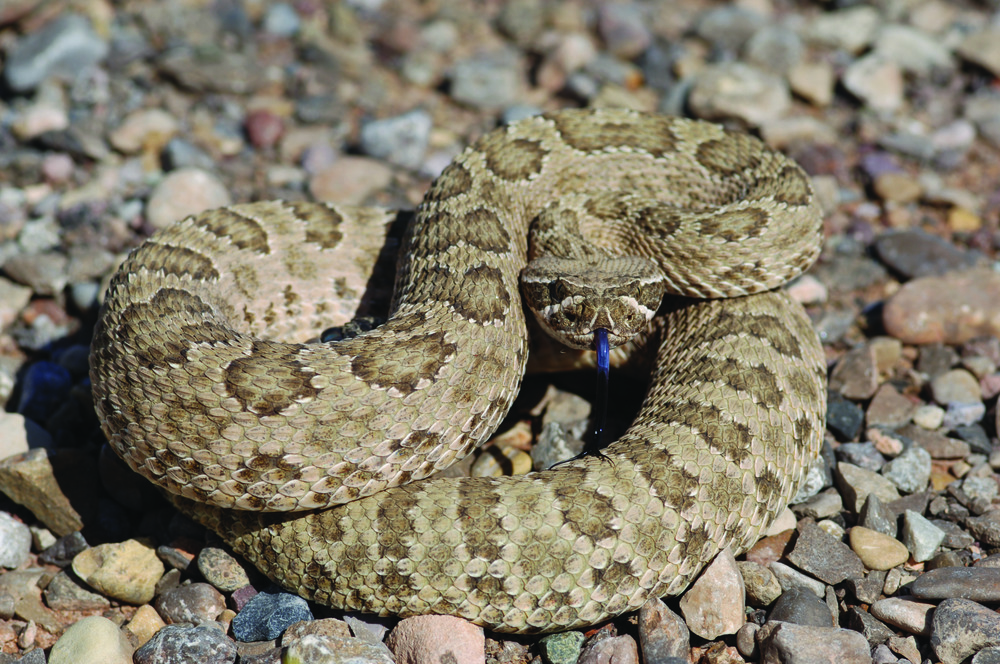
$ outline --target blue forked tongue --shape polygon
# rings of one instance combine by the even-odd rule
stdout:
[[[595,404],[596,412],[595,445],[597,450],[603,449],[603,436],[608,406],[609,360],[609,349],[608,332],[605,328],[598,328],[594,333],[594,341],[597,354],[597,366],[598,372]]]

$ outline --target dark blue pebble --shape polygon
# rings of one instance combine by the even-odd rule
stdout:
[[[70,371],[61,365],[47,361],[40,361],[31,365],[24,374],[21,396],[18,406],[18,412],[37,423],[44,424],[47,420],[67,399],[72,383]]]
[[[298,621],[313,620],[313,616],[305,600],[293,594],[260,592],[248,602],[232,621],[232,631],[236,639],[244,642],[275,640],[291,625]]]

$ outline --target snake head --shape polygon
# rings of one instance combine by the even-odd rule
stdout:
[[[609,346],[613,348],[624,344],[644,330],[658,309],[665,289],[665,278],[659,267],[650,260],[634,257],[610,257],[564,258],[545,256],[533,259],[521,273],[522,291],[527,304],[548,334],[571,348],[593,350],[595,330],[607,329]]]

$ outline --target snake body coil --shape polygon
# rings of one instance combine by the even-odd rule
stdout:
[[[587,625],[641,606],[648,597],[679,593],[720,549],[751,546],[789,499],[822,443],[826,362],[802,307],[774,289],[806,268],[819,252],[821,218],[807,177],[795,164],[752,138],[705,123],[616,110],[590,110],[537,116],[491,132],[467,149],[433,184],[405,237],[390,320],[371,332],[336,343],[305,343],[331,324],[331,294],[353,294],[354,236],[384,221],[387,212],[333,205],[268,203],[235,206],[191,217],[157,234],[134,251],[111,282],[92,346],[91,371],[96,409],[112,447],[131,467],[171,493],[180,508],[218,532],[238,552],[288,589],[329,606],[385,614],[452,613],[499,631],[552,631]],[[692,298],[666,306],[656,328],[663,331],[649,391],[634,425],[605,451],[611,463],[587,457],[554,470],[514,477],[420,480],[463,456],[490,437],[516,397],[529,348],[517,279],[529,256],[529,224],[555,218],[553,246],[574,244],[578,235],[609,253],[642,255],[660,264],[670,293]]]

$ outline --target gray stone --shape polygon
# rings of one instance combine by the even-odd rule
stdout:
[[[945,567],[928,571],[921,575],[911,584],[910,591],[915,597],[926,599],[962,598],[976,602],[1000,602],[1000,568],[982,567]]]
[[[417,170],[422,164],[426,151],[432,126],[432,119],[426,111],[419,109],[397,116],[369,122],[361,128],[360,141],[361,150],[366,154],[411,170]]]
[[[914,561],[921,562],[929,560],[936,552],[945,538],[945,533],[920,514],[912,510],[905,510],[901,535],[901,540],[910,552]]]
[[[858,556],[844,543],[817,526],[810,523],[801,528],[794,548],[788,556],[789,560],[800,569],[831,585],[837,584],[849,577],[861,576],[864,572],[864,566]]]
[[[900,497],[896,487],[890,481],[878,474],[847,463],[839,462],[836,467],[835,479],[843,497],[846,506],[855,511],[860,510],[867,496],[874,493],[882,502],[892,502]]]
[[[958,598],[950,598],[942,601],[934,612],[930,641],[935,653],[943,664],[961,664],[966,658],[987,647],[994,647],[1000,645],[1000,615],[976,602]]]
[[[931,468],[931,456],[927,450],[917,446],[912,446],[897,457],[886,464],[882,469],[881,474],[892,482],[902,493],[914,493],[927,487],[930,478]]]
[[[768,620],[788,622],[800,625],[809,625],[819,627],[834,627],[832,614],[826,603],[810,591],[799,588],[793,588],[783,593],[777,600],[768,616]]]
[[[859,525],[894,538],[896,537],[898,528],[896,517],[875,494],[870,494],[866,499],[859,515]]]
[[[837,662],[841,664],[870,664],[871,660],[869,644],[864,636],[852,630],[829,627],[804,626],[781,622],[768,622],[759,631],[757,637],[763,662],[780,662],[790,664],[803,664],[817,661],[814,654],[822,652],[824,661]]]
[[[6,512],[0,512],[0,567],[11,569],[17,568],[27,562],[31,546],[31,534],[28,526]]]
[[[136,651],[134,657],[135,664],[181,664],[181,662],[198,662],[198,664],[232,664],[236,659],[237,653],[236,644],[231,640],[217,627],[207,625],[191,627],[175,625],[167,625],[155,633],[152,638]]]
[[[108,51],[108,44],[96,34],[88,20],[81,15],[66,13],[53,20],[36,32],[21,39],[10,50],[4,66],[4,76],[10,88],[21,93],[31,90],[51,76],[72,78],[104,59]]]
[[[753,127],[784,116],[791,104],[791,97],[786,83],[779,77],[746,64],[737,62],[706,65],[696,76],[688,98],[691,109],[697,117],[708,120],[740,119]]]
[[[870,471],[877,472],[881,470],[887,461],[872,442],[847,442],[839,445],[835,451],[837,460],[852,464]]]
[[[456,101],[476,108],[491,109],[502,108],[520,102],[525,87],[514,55],[505,52],[489,56],[484,55],[460,60],[455,64],[451,80],[451,95]]]

